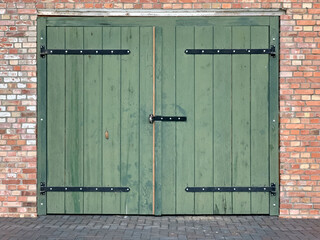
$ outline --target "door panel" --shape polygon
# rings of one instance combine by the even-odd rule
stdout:
[[[60,56],[51,56],[48,59],[48,69],[47,82],[49,90],[47,94],[47,106],[48,110],[47,119],[48,124],[47,131],[47,142],[48,146],[47,151],[47,168],[51,170],[47,174],[47,184],[53,186],[64,186],[65,166],[65,58]],[[48,40],[48,46],[55,48],[65,48],[65,32],[63,28],[54,27],[47,30]],[[47,206],[51,213],[64,213],[64,193],[57,192],[47,193],[48,197]]]
[[[106,74],[103,75],[103,103],[105,103],[103,107],[103,131],[108,131],[109,139],[103,143],[103,154],[102,167],[104,175],[103,180],[103,186],[121,186],[120,180],[121,178],[120,168],[121,154],[121,100],[120,96],[121,88],[121,56],[104,55],[103,58],[103,69]],[[103,48],[108,49],[121,49],[121,27],[110,27],[108,28],[103,28]],[[121,194],[117,193],[102,193],[103,214],[116,214],[121,212],[120,203]]]
[[[194,57],[191,58],[184,54],[184,50],[190,46],[194,47],[194,26],[178,26],[176,29],[176,116],[188,116],[188,121],[186,122],[176,123],[176,193],[176,213],[181,214],[194,214],[194,193],[189,194],[185,190],[186,186],[194,185],[194,153],[195,155],[194,123]]]
[[[86,55],[84,58],[84,177],[84,185],[91,187],[100,187],[102,180],[101,172],[102,166],[102,139],[104,135],[102,128],[102,83],[102,56],[98,55]],[[102,28],[100,27],[84,28],[84,49],[102,49]],[[90,214],[95,213],[100,213],[102,209],[101,202],[101,193],[84,192],[84,213]]]
[[[153,40],[151,36],[153,33],[153,27],[145,27],[140,29],[140,61],[139,76],[140,80],[139,89],[140,87],[139,101],[140,105],[139,110],[139,131],[140,135],[139,150],[139,157],[140,161],[139,166],[140,179],[139,180],[140,184],[139,195],[139,210],[140,214],[149,214],[153,213],[153,204],[152,206],[153,198],[153,170],[151,154],[145,154],[145,152],[149,152],[153,147],[152,140],[152,128],[149,123],[147,117],[152,111],[152,103],[151,99],[153,98],[152,91],[153,86],[151,80],[153,77],[153,65],[152,61],[153,57]]]
[[[159,138],[155,145],[161,147],[161,156],[157,155],[161,160],[159,164],[161,167],[161,210],[162,214],[174,214],[176,207],[176,157],[176,123],[172,123],[168,122],[167,124],[156,124],[156,127],[161,127],[161,134],[156,134]],[[176,37],[175,32],[175,26],[170,26],[162,29],[162,42],[156,44],[161,46],[163,52],[162,55],[162,60],[161,85],[162,91],[156,91],[161,97],[161,101],[157,100],[157,114],[176,115],[176,61],[174,61],[176,53],[176,45],[175,41]],[[159,83],[155,86],[159,89]],[[166,136],[165,138],[161,136]]]
[[[122,177],[121,182],[122,186],[134,185],[138,185],[139,163],[139,129],[137,125],[139,122],[139,68],[136,67],[139,66],[139,28],[135,27],[136,28],[122,28],[122,36],[121,43],[123,47],[130,50],[132,54],[125,56],[121,56],[122,65],[121,72],[121,149],[121,166],[120,173]],[[121,209],[123,213],[138,212],[138,188],[132,188],[129,195],[121,198]]]
[[[83,68],[84,60],[83,56],[66,56],[66,81],[65,85],[66,109],[65,113],[66,133],[65,139],[66,139],[65,147],[66,151],[65,166],[65,186],[83,186],[83,179],[84,163],[83,159],[84,143],[83,113],[84,109],[83,106],[84,75]],[[65,32],[66,36],[65,40],[67,49],[83,49],[83,27],[66,27]],[[65,209],[66,213],[78,213],[83,212],[83,200],[84,194],[76,192],[65,193]]]
[[[269,138],[268,131],[269,123],[268,125],[269,107],[268,97],[269,75],[268,67],[269,61],[268,56],[264,55],[251,56],[251,160],[251,186],[262,186],[269,181],[269,172],[265,170],[269,169]],[[251,27],[251,48],[262,48],[268,45],[269,27]],[[269,193],[256,193],[251,195],[251,202],[252,200],[251,212],[256,214],[269,213]]]
[[[232,78],[232,152],[232,186],[250,186],[250,106],[250,55],[232,55],[232,66],[231,70]],[[238,26],[232,28],[232,48],[241,49],[246,49],[250,48],[250,27],[246,26]],[[250,193],[235,193],[233,195],[233,212],[244,214],[250,212]]]
[[[195,79],[194,90],[195,94],[194,101],[194,108],[195,124],[194,128],[195,148],[194,164],[195,186],[213,186],[213,153],[212,149],[213,143],[213,82],[212,78],[213,76],[213,55],[209,55],[201,56],[195,56]],[[206,26],[204,27],[195,27],[195,48],[202,49],[213,49],[213,26]],[[195,193],[195,214],[204,214],[213,212],[213,193],[204,193],[200,195]]]
[[[225,187],[232,186],[232,145],[227,143],[231,143],[232,137],[231,119],[232,113],[232,106],[231,102],[232,98],[231,71],[231,55],[215,55],[213,61],[214,61],[213,66],[214,69],[213,74],[213,78],[218,80],[213,82],[214,87],[213,96],[213,107],[214,111],[213,118],[213,132],[214,136],[213,153],[214,164],[213,173],[213,177],[214,185]],[[214,193],[214,208],[213,210],[214,214],[232,214],[232,193]],[[214,29],[214,48],[231,49],[231,27],[217,26]]]

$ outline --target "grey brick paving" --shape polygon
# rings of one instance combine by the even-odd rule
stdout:
[[[264,240],[277,239],[282,240],[287,239],[291,240],[320,239],[320,219],[280,219],[276,217],[262,216],[166,216],[159,217],[143,216],[92,216],[88,215],[84,216],[68,215],[53,215],[51,216],[43,216],[36,218],[0,218],[0,240],[7,240],[99,240],[106,239],[133,240],[140,239],[163,240],[182,240],[191,239],[195,240],[206,239],[245,239]]]

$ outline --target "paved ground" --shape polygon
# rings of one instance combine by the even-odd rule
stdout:
[[[35,218],[0,218],[0,240],[9,240],[19,239],[28,240],[46,239],[51,240],[64,240],[75,239],[79,240],[122,239],[150,239],[154,240],[159,239],[169,240],[178,239],[279,239],[283,240],[288,239],[320,239],[320,219],[299,220],[297,219],[280,219],[276,217],[260,216],[236,216],[190,217],[186,216],[180,217],[160,217],[138,216],[47,216]]]

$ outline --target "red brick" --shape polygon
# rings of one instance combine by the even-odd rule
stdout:
[[[315,25],[316,21],[314,20],[298,20],[297,23],[297,25]]]
[[[2,184],[20,184],[21,181],[19,180],[2,180]]]
[[[25,184],[36,184],[36,180],[22,180],[22,183]]]

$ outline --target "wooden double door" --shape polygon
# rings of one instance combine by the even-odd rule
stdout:
[[[145,215],[196,214],[278,214],[278,116],[278,84],[277,75],[278,43],[278,17],[229,18],[225,17],[208,18],[43,18],[38,19],[38,83],[39,87],[38,150],[38,214],[141,214]],[[149,114],[157,116],[156,121],[150,123]],[[169,116],[174,120],[161,121],[161,117]],[[186,121],[179,120],[174,117],[186,117]]]

